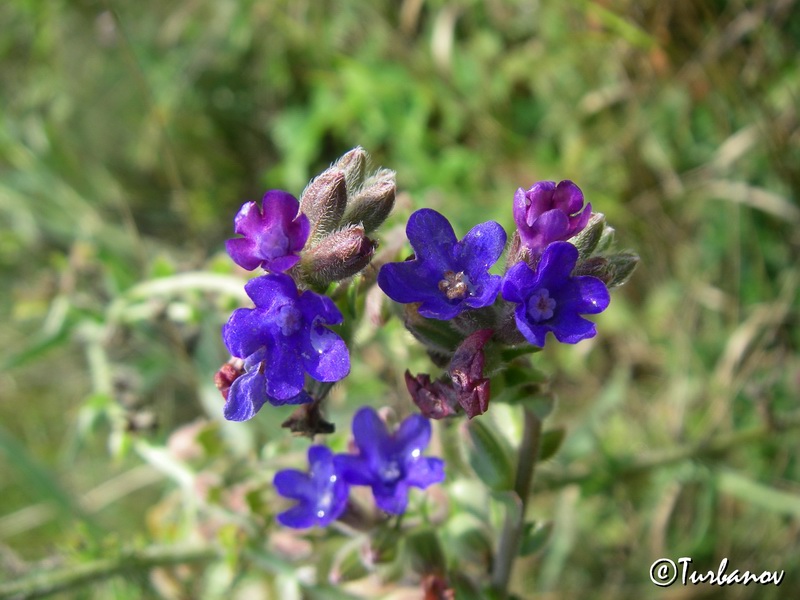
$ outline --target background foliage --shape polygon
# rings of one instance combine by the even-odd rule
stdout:
[[[160,569],[147,576],[147,557],[129,561],[130,573],[72,592],[76,598],[220,597],[266,586],[276,598],[302,594],[283,539],[252,491],[269,483],[244,476],[246,460],[295,460],[307,447],[278,428],[288,411],[241,426],[219,423],[222,407],[211,376],[226,358],[218,329],[242,297],[223,247],[239,204],[277,186],[298,194],[310,177],[355,144],[365,146],[377,164],[396,169],[401,196],[385,236],[417,207],[434,207],[451,217],[459,234],[491,217],[510,229],[512,192],[539,179],[574,179],[617,229],[620,243],[641,253],[642,265],[599,319],[599,337],[574,347],[550,347],[536,359],[554,374],[560,403],[553,420],[568,431],[564,446],[538,472],[530,516],[554,524],[548,545],[517,567],[514,589],[547,597],[618,598],[711,596],[709,587],[658,590],[649,582],[648,567],[657,558],[691,556],[699,568],[716,568],[724,556],[739,570],[786,569],[782,589],[728,588],[719,597],[774,597],[800,586],[800,467],[796,450],[800,384],[798,305],[800,142],[798,47],[800,12],[794,0],[713,2],[472,0],[344,1],[187,0],[181,3],[11,0],[0,5],[0,299],[0,581],[62,565],[90,565],[133,548],[188,541],[201,523],[230,549],[243,544],[235,515],[262,515],[271,537],[246,565],[211,560],[188,571]],[[334,391],[333,417],[344,431],[356,405],[406,404],[401,371],[429,368],[419,348],[394,325],[361,332],[352,376]]]

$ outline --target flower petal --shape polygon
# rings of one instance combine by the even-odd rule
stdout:
[[[245,358],[251,355],[268,342],[269,338],[268,334],[263,328],[263,316],[262,311],[246,308],[235,309],[222,329],[223,340],[229,352],[234,356],[240,358]]]
[[[472,277],[484,274],[496,263],[504,250],[507,238],[505,230],[498,222],[489,221],[477,225],[470,230],[461,241],[455,245],[454,257],[458,265]]]
[[[530,268],[525,262],[519,262],[510,268],[503,278],[501,286],[501,293],[503,298],[508,301],[518,303],[524,302],[529,294],[533,291],[533,285],[535,278],[534,272]]]
[[[226,241],[226,250],[233,261],[241,267],[247,270],[253,270],[260,266],[262,261],[259,257],[255,256],[255,245],[254,241],[248,238],[235,238]]]
[[[298,298],[298,293],[296,285],[294,281],[290,276],[283,274],[268,274],[249,280],[245,285],[245,291],[259,309],[263,309],[267,311],[278,305],[294,301]]]
[[[596,325],[590,321],[581,317],[575,313],[568,312],[556,316],[552,321],[551,328],[557,340],[563,343],[567,343],[574,344],[584,339],[593,338],[596,334]]]
[[[546,339],[546,335],[548,327],[538,324],[530,323],[527,315],[525,303],[521,303],[515,311],[515,321],[518,329],[529,343],[538,347],[544,347]]]
[[[580,188],[570,180],[562,180],[556,187],[553,196],[553,206],[562,211],[568,215],[572,215],[578,212],[584,204],[584,195]]]
[[[424,489],[433,484],[443,481],[445,477],[444,466],[444,461],[438,458],[428,457],[422,457],[409,467],[406,481],[408,485]]]
[[[457,241],[453,228],[445,216],[432,209],[421,209],[416,211],[410,216],[406,229],[408,239],[418,259],[433,263],[446,265],[452,263],[452,249]]]
[[[278,514],[276,518],[279,523],[287,527],[298,529],[306,529],[312,527],[317,523],[317,519],[316,515],[313,511],[313,507],[306,503],[301,503],[296,506],[284,512]]]
[[[381,268],[378,275],[377,282],[380,288],[388,297],[397,302],[402,303],[420,302],[443,296],[432,280],[432,273],[429,267],[416,260],[402,262],[385,264]],[[447,269],[443,268],[442,273]]]
[[[390,514],[401,514],[405,512],[408,502],[408,484],[401,480],[396,486],[389,488],[383,488],[373,487],[373,494],[377,507]]]
[[[303,367],[292,348],[284,344],[281,336],[276,336],[268,348],[267,357],[264,363],[267,380],[267,394],[278,401],[288,401],[303,392],[304,380]]]
[[[412,414],[403,421],[398,429],[393,436],[393,444],[395,452],[405,455],[414,455],[419,456],[429,443],[431,436],[431,425],[428,419],[418,414]]]
[[[375,410],[370,407],[364,407],[355,413],[352,423],[352,430],[355,442],[361,453],[372,465],[383,456],[387,455],[391,450],[390,437],[383,422]]]
[[[374,475],[371,470],[368,461],[363,457],[343,454],[339,454],[333,457],[336,470],[346,483],[353,485],[371,485],[374,479]]]
[[[235,379],[229,390],[228,397],[224,407],[224,417],[231,421],[244,421],[253,417],[268,400],[266,390],[266,382],[263,375],[256,371],[242,375]]]
[[[341,380],[349,374],[350,368],[349,352],[345,343],[339,335],[324,327],[317,325],[311,327],[306,342],[303,346],[301,354],[304,369],[315,379],[324,382],[332,382]]]
[[[287,498],[310,502],[315,499],[317,491],[313,481],[309,475],[294,469],[285,469],[277,472],[274,477],[273,484],[279,494]]]

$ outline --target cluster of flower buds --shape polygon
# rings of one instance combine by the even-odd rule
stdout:
[[[405,419],[394,433],[389,432],[375,410],[366,406],[355,414],[352,425],[356,454],[333,454],[327,447],[315,445],[308,450],[309,472],[305,473],[292,469],[279,471],[274,477],[274,485],[280,495],[297,501],[296,505],[277,516],[278,522],[293,528],[324,527],[344,514],[348,506],[349,486],[370,486],[377,507],[386,513],[398,515],[406,511],[409,487],[425,488],[444,479],[444,463],[441,459],[421,456],[431,437],[431,422],[419,415],[412,415]]]
[[[352,277],[364,269],[372,259],[376,243],[366,235],[382,223],[393,209],[395,195],[394,172],[384,169],[366,177],[367,153],[361,148],[354,148],[309,184],[299,200],[286,191],[270,190],[264,196],[260,207],[255,201],[244,204],[234,219],[234,231],[244,237],[227,240],[226,249],[235,263],[247,270],[264,269],[267,273],[248,282],[244,287],[255,307],[237,309],[223,328],[223,339],[233,359],[218,372],[215,380],[226,401],[223,415],[230,420],[240,421],[252,418],[265,403],[276,405],[309,403],[314,400],[306,391],[306,376],[324,384],[339,381],[350,372],[349,351],[340,336],[327,327],[342,323],[343,316],[333,301],[323,294],[332,283]]]
[[[544,181],[515,193],[513,211],[516,228],[510,243],[503,276],[489,273],[504,251],[507,237],[501,225],[492,221],[476,225],[459,241],[446,217],[431,209],[421,209],[411,215],[406,232],[415,255],[407,261],[383,265],[378,276],[378,285],[392,300],[406,305],[402,315],[406,326],[427,348],[432,358],[448,370],[441,378],[432,381],[428,374],[405,375],[409,392],[422,413],[431,418],[443,418],[464,411],[471,418],[486,411],[489,403],[489,373],[484,373],[484,362],[498,363],[493,357],[505,348],[527,343],[542,349],[550,331],[559,342],[573,344],[596,335],[596,325],[581,315],[601,313],[610,304],[609,288],[625,283],[639,260],[633,252],[610,252],[614,230],[606,225],[604,215],[592,212],[581,191],[572,181]]]

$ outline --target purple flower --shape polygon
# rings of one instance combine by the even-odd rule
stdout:
[[[429,421],[417,413],[405,419],[394,434],[390,434],[374,409],[366,407],[359,410],[354,417],[352,427],[355,443],[359,451],[358,455],[338,455],[334,458],[337,469],[349,485],[366,485],[371,487],[377,506],[388,513],[399,514],[404,512],[407,506],[409,486],[425,488],[444,479],[444,463],[441,459],[422,456],[422,452],[430,441],[431,429]]]
[[[461,241],[457,241],[453,228],[445,217],[432,209],[420,209],[410,216],[406,230],[407,236],[415,253],[415,259],[403,262],[386,264],[381,269],[378,276],[378,284],[387,296],[400,303],[421,303],[418,309],[420,316],[448,321],[467,309],[484,307],[493,304],[499,290],[500,276],[488,274],[488,270],[502,254],[506,240],[506,233],[499,224],[492,221],[480,224],[471,229]]]
[[[235,380],[229,391],[225,411],[225,417],[233,421],[250,419],[266,401],[274,405],[303,403],[311,400],[303,391],[305,372],[318,381],[329,382],[338,381],[348,374],[350,367],[348,351],[343,339],[323,325],[334,325],[342,322],[342,315],[330,298],[307,291],[300,294],[292,278],[283,274],[270,274],[250,280],[245,286],[245,290],[255,304],[255,309],[236,309],[222,330],[224,342],[233,356],[245,359],[245,374]]]
[[[516,325],[524,337],[534,346],[544,347],[547,332],[551,331],[560,342],[573,344],[596,335],[595,324],[581,317],[580,314],[596,314],[606,309],[610,301],[608,290],[600,279],[589,276],[571,277],[578,258],[578,251],[572,244],[565,242],[555,242],[547,246],[534,272],[525,262],[516,263],[505,275],[502,286],[502,295],[507,301],[518,303],[515,312]]]
[[[340,516],[346,508],[349,489],[342,477],[337,473],[332,452],[325,446],[311,446],[308,451],[310,470],[308,474],[292,469],[278,471],[274,478],[274,485],[280,495],[298,501],[297,505],[277,515],[277,519],[282,525],[298,529],[316,526],[325,527]]]
[[[554,181],[543,181],[535,183],[527,192],[519,188],[514,195],[513,214],[523,245],[533,250],[537,256],[551,243],[557,241],[565,241],[579,232],[586,226],[591,215],[591,203],[584,205],[584,197],[580,188],[571,181],[565,180],[556,185]]]
[[[246,202],[235,217],[235,232],[246,237],[227,240],[226,249],[235,263],[248,270],[253,270],[259,266],[271,272],[283,272],[294,266],[299,260],[298,253],[302,250],[309,235],[310,227],[308,218],[299,211],[299,201],[287,192],[279,190],[270,190],[264,196],[262,202],[263,210],[254,202]]]

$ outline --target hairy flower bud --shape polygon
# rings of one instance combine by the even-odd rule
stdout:
[[[600,241],[604,231],[606,222],[605,217],[602,213],[593,213],[590,218],[585,228],[578,234],[568,240],[571,243],[578,249],[580,259],[585,259],[591,256],[596,249]]]
[[[365,234],[364,228],[360,226],[351,226],[329,234],[317,242],[303,253],[301,264],[302,277],[311,284],[324,286],[336,281],[355,275],[368,265],[373,255],[377,244]]]
[[[363,183],[366,165],[369,158],[367,152],[360,146],[351,150],[346,153],[334,163],[333,168],[337,169],[343,172],[345,176],[347,186],[348,194],[352,194],[354,190],[358,189]]]
[[[638,264],[640,260],[639,256],[635,253],[631,251],[623,251],[607,257],[608,259],[611,275],[607,283],[608,288],[620,286],[627,282]]]
[[[347,202],[347,193],[345,175],[343,171],[332,167],[323,172],[310,183],[303,192],[300,201],[300,211],[307,216],[311,224],[310,240],[317,239],[335,230],[340,224]]]
[[[382,224],[390,214],[395,202],[396,190],[395,172],[388,169],[380,169],[367,180],[361,189],[357,191],[349,201],[344,217],[343,222],[347,224],[363,224],[365,231],[370,233]]]

